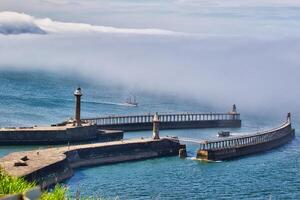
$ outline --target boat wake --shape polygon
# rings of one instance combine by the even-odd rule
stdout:
[[[219,163],[223,161],[216,161],[210,160],[202,159],[195,157],[191,157],[188,159],[192,160],[201,161],[201,162],[214,163]]]
[[[99,101],[101,102],[95,101],[81,101],[84,103],[94,104],[109,105],[123,106],[128,107],[135,107],[137,106],[133,105],[126,103],[109,102]]]

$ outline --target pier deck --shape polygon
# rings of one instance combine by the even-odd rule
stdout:
[[[45,145],[56,144],[63,144],[93,141],[97,142],[102,141],[110,141],[119,140],[123,139],[123,131],[117,130],[99,130],[96,125],[89,123],[82,123],[81,126],[74,126],[71,122],[63,125],[42,126],[24,127],[14,127],[0,128],[0,145],[25,145],[29,144],[32,145],[36,144],[40,145],[47,144]]]
[[[229,159],[249,154],[251,154],[268,150],[278,147],[288,142],[295,137],[295,130],[292,128],[290,114],[289,114],[286,122],[279,127],[271,130],[246,135],[230,137],[222,138],[213,140],[203,141],[199,142],[200,147],[197,153],[197,158],[209,160],[222,160]]]
[[[186,148],[177,141],[164,138],[156,140],[150,139],[134,139],[110,142],[71,146],[39,150],[18,152],[12,153],[0,159],[0,167],[10,175],[19,177],[23,177],[29,181],[37,181],[42,187],[46,187],[69,178],[73,175],[73,169],[79,167],[94,165],[101,165],[129,161],[168,156],[174,156],[178,154],[180,148]]]
[[[235,112],[231,112],[227,113],[185,113],[163,114],[159,114],[160,124],[160,129],[177,129],[200,128],[213,128],[236,127],[240,127],[241,125],[240,114]],[[97,128],[104,129],[130,131],[151,130],[153,121],[154,114],[147,114],[143,115],[136,115],[128,116],[116,115],[81,119],[84,121],[90,123],[97,124]]]

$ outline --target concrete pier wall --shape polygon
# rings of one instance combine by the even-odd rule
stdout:
[[[197,158],[209,160],[223,160],[230,159],[246,155],[262,152],[281,146],[287,143],[295,137],[295,131],[292,127],[289,121],[280,128],[269,131],[264,132],[261,134],[256,134],[251,136],[247,136],[241,137],[237,139],[233,138],[234,139],[226,139],[218,141],[219,146],[225,146],[225,147],[221,148],[215,148],[217,142],[209,142],[213,144],[213,148],[209,149],[202,149],[198,150],[197,154]],[[226,144],[233,144],[237,147],[227,147],[226,148]],[[252,142],[248,144],[249,140]]]
[[[36,144],[40,145],[47,144],[45,145],[54,144],[63,144],[80,142],[91,141],[113,141],[123,139],[123,131],[113,131],[107,132],[99,130],[95,124],[90,126],[70,127],[71,128],[57,127],[35,128],[20,128],[5,130],[5,129],[0,131],[0,145],[25,145],[29,144],[32,145]]]
[[[208,160],[223,160],[230,159],[242,156],[266,151],[283,145],[287,143],[294,138],[294,130],[288,134],[278,139],[271,142],[266,143],[262,143],[255,145],[248,146],[230,149],[219,150],[213,151],[208,152]]]
[[[152,130],[153,126],[152,122],[145,123],[134,123],[122,124],[100,125],[96,125],[73,127],[62,126],[46,127],[39,127],[0,129],[0,145],[32,145],[36,144],[39,145],[62,144],[91,141],[100,141],[104,142],[109,141],[114,141],[123,139],[123,131],[131,131]],[[216,128],[239,127],[241,126],[241,120],[234,119],[236,120],[216,120],[194,121],[165,122],[160,122],[160,129],[178,129],[201,128]]]
[[[127,161],[131,161],[150,158],[159,157],[171,156],[178,155],[180,144],[173,141],[166,139],[161,140],[157,141],[154,140],[146,142],[122,144],[122,143],[115,145],[111,146],[86,148],[82,149],[73,150],[73,151],[66,152],[67,158],[70,164],[74,168],[95,165],[102,165],[115,163]]]
[[[241,125],[240,115],[241,114],[237,113],[235,105],[234,105],[232,110],[227,113],[165,113],[157,114],[160,122],[160,129],[176,129],[199,128],[238,127],[242,126]],[[99,129],[115,129],[127,131],[146,130],[151,130],[153,121],[155,114],[147,113],[149,114],[131,115],[117,115],[103,116],[94,118],[90,118],[82,119],[83,121],[88,123],[97,124]]]
[[[24,176],[23,176],[27,181],[34,182],[38,183],[42,188],[45,188],[55,184],[63,181],[73,176],[74,172],[73,168],[70,165],[66,156],[64,155],[62,160],[56,162],[36,170]]]
[[[160,128],[161,130],[174,129],[183,129],[204,128],[229,128],[241,127],[241,120],[208,120],[204,121],[191,121],[171,122],[160,122]],[[133,123],[123,124],[103,125],[98,125],[98,128],[103,129],[119,130],[128,131],[129,131],[152,130],[153,126],[152,122],[149,122],[145,123]]]
[[[71,177],[74,173],[73,169],[79,167],[83,167],[95,165],[102,165],[130,161],[169,156],[177,156],[180,148],[185,148],[185,145],[182,145],[177,141],[165,138],[157,140],[144,139],[121,141],[83,145],[72,146],[68,147],[54,148],[49,149],[23,152],[18,152],[10,154],[0,159],[0,167],[4,169],[10,175],[22,177],[29,181],[35,181],[43,187],[47,187],[67,179]],[[20,161],[26,155],[29,161],[25,161],[26,166],[15,166],[16,162]]]
[[[122,131],[131,131],[152,130],[153,126],[153,119],[154,115],[146,114],[147,115],[113,116],[107,116],[96,118],[82,119],[80,123],[71,120],[49,126],[50,127],[22,127],[0,128],[0,145],[18,145],[35,144],[39,145],[48,144],[62,144],[83,142],[90,141],[108,141],[119,140],[123,138],[123,135]],[[180,129],[203,128],[216,128],[239,127],[241,126],[240,113],[239,115],[234,108],[233,111],[228,113],[188,113],[166,114],[159,115],[160,125],[160,129]],[[106,130],[104,131],[98,131],[100,130]]]

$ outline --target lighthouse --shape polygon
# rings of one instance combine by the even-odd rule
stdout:
[[[156,140],[159,139],[160,139],[159,136],[159,121],[160,123],[159,117],[157,113],[156,112],[153,118],[153,132],[152,139]]]
[[[81,119],[80,115],[81,107],[81,98],[82,94],[81,89],[79,86],[75,91],[74,94],[76,103],[75,101],[75,125],[77,126],[81,126]]]
[[[232,106],[232,110],[228,113],[231,115],[231,120],[236,120],[237,119],[236,115],[238,114],[236,105],[234,103]]]
[[[287,115],[287,121],[290,122],[291,122],[291,115],[290,111]]]
[[[232,106],[231,114],[232,113],[233,114],[237,114],[237,108],[235,104]]]

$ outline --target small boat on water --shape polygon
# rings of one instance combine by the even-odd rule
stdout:
[[[218,137],[229,137],[231,135],[229,131],[222,131],[218,132]]]
[[[138,106],[138,102],[137,102],[135,97],[131,98],[131,97],[126,100],[126,105],[131,106]]]

